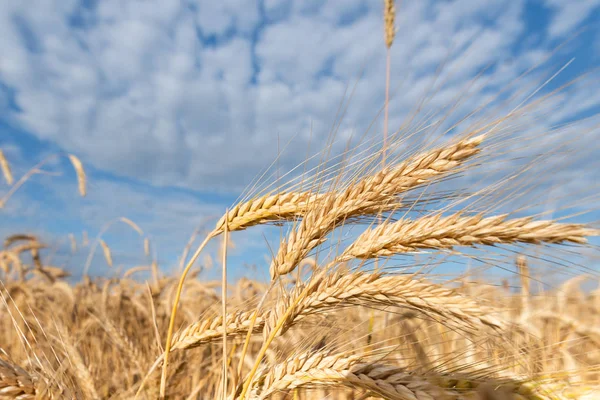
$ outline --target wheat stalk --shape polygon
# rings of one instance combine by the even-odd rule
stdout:
[[[129,226],[133,229],[141,236],[143,236],[144,233],[142,229],[134,222],[130,219],[126,217],[120,217],[119,220],[123,222]]]
[[[516,260],[516,263],[521,283],[521,297],[522,295],[521,304],[521,315],[525,318],[529,315],[530,309],[530,271],[528,265],[527,259],[523,255],[519,255]]]

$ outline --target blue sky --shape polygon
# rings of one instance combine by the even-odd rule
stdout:
[[[58,246],[57,261],[76,271],[87,253],[68,255],[67,234],[87,231],[92,239],[104,223],[122,215],[133,219],[153,240],[162,268],[170,269],[191,234],[201,221],[223,213],[258,174],[272,163],[285,143],[291,143],[277,160],[278,171],[288,171],[325,143],[347,89],[356,85],[339,128],[333,154],[342,150],[348,138],[365,133],[383,104],[385,50],[383,45],[382,8],[380,1],[247,1],[156,0],[45,0],[37,1],[7,1],[0,3],[0,144],[18,177],[49,153],[68,152],[80,156],[89,175],[89,194],[85,199],[78,198],[74,175],[65,159],[50,167],[62,176],[37,176],[20,190],[0,213],[0,235],[31,230]],[[552,89],[600,65],[600,0],[483,1],[479,0],[433,1],[404,0],[398,10],[396,40],[392,49],[392,92],[390,128],[398,127],[418,102],[427,96],[429,110],[440,109],[464,92],[477,73],[487,70],[456,114],[464,115],[533,66],[550,56],[550,61],[525,78],[506,95],[533,88],[574,57],[573,62],[543,90]],[[580,161],[552,174],[572,186],[572,193],[592,193],[598,182],[599,131],[591,129],[598,120],[586,124],[587,134],[569,144],[582,155]],[[600,102],[598,74],[570,88],[557,98],[554,110],[542,120],[549,125],[598,114]],[[245,273],[244,263],[263,265],[269,253],[265,238],[277,239],[278,230],[259,228],[233,237],[238,247],[231,253],[235,276]],[[116,225],[104,238],[115,250],[115,261],[126,266],[146,263],[140,238],[125,226]],[[427,93],[440,65],[444,64],[435,96]],[[550,147],[566,137],[536,134]],[[92,269],[98,273],[105,268],[99,255]],[[370,135],[379,135],[381,127],[377,123]],[[0,194],[9,188],[2,182]]]

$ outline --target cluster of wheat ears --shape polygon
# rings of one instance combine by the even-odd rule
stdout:
[[[48,264],[41,255],[46,246],[34,235],[20,234],[7,237],[0,253],[1,282],[0,333],[0,398],[5,399],[222,399],[479,399],[483,400],[526,399],[600,398],[600,291],[584,292],[579,284],[590,276],[578,276],[557,287],[532,289],[533,276],[525,256],[516,257],[517,280],[500,285],[466,274],[457,280],[435,281],[425,268],[395,268],[384,261],[430,253],[469,257],[464,249],[493,249],[504,246],[565,246],[592,249],[586,238],[600,235],[592,226],[530,216],[473,211],[469,207],[478,196],[490,198],[498,187],[493,186],[471,193],[429,190],[477,166],[488,142],[493,153],[499,125],[517,113],[454,134],[443,146],[422,146],[400,156],[406,134],[384,135],[383,149],[356,152],[359,156],[317,169],[310,184],[304,180],[248,197],[227,210],[185,265],[192,241],[185,247],[180,276],[162,276],[156,263],[132,269],[119,276],[90,278],[87,273],[97,244],[101,246],[107,265],[113,266],[111,250],[101,236],[115,221],[125,222],[143,237],[143,231],[126,217],[108,223],[92,244],[81,282],[71,283],[65,270]],[[271,258],[269,281],[243,279],[228,286],[226,264],[229,233],[269,223],[288,228]],[[198,279],[197,259],[208,243],[222,237],[223,279],[217,282]],[[14,183],[8,160],[0,150],[0,166],[10,189],[0,200],[0,209],[24,182],[40,171],[46,159]],[[77,156],[67,155],[78,176],[80,194],[86,195],[86,174]],[[386,47],[394,41],[393,2],[386,2]],[[132,275],[149,270],[153,279],[142,283]],[[144,252],[149,253],[149,240],[144,238]],[[356,234],[335,236],[353,229]],[[73,251],[79,245],[71,235]]]
[[[436,283],[425,273],[404,273],[368,262],[411,253],[443,251],[457,253],[460,248],[543,243],[586,246],[586,237],[600,233],[585,225],[506,215],[485,215],[446,207],[413,217],[408,209],[417,207],[424,195],[407,202],[410,193],[468,169],[485,146],[486,135],[481,128],[455,137],[440,148],[433,147],[372,169],[365,160],[344,180],[327,178],[327,190],[272,192],[239,203],[225,213],[190,260],[181,277],[162,277],[152,265],[154,279],[144,284],[132,278],[138,267],[117,278],[90,279],[71,285],[65,281],[65,270],[45,264],[39,254],[45,246],[33,235],[14,235],[6,239],[0,260],[3,273],[0,378],[0,397],[13,399],[46,398],[275,398],[498,399],[594,398],[599,377],[600,349],[600,295],[579,291],[580,277],[557,289],[532,293],[526,258],[517,260],[522,292],[512,293],[509,287],[464,281],[459,285]],[[273,222],[289,224],[289,232],[271,259],[270,282],[241,280],[232,287],[223,287],[222,283],[186,278],[205,244],[215,237]],[[354,226],[364,228],[344,246],[332,233]],[[85,194],[85,174],[80,162],[72,162],[78,171],[81,193]],[[108,264],[113,265],[109,246],[98,237]],[[120,219],[142,234],[133,220]],[[5,176],[10,177],[9,165],[3,157]]]

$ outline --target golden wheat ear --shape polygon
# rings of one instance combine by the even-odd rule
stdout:
[[[365,231],[344,253],[356,258],[369,258],[390,256],[403,253],[413,252],[423,249],[451,249],[461,246],[492,245],[518,243],[569,243],[583,244],[587,243],[587,237],[600,235],[600,231],[588,227],[582,224],[571,224],[561,223],[550,220],[536,221],[529,217],[509,219],[506,215],[487,217],[480,215],[462,217],[461,213],[443,217],[439,215],[411,220],[404,219],[393,223],[384,223],[372,229]]]
[[[396,307],[409,309],[435,321],[440,320],[446,325],[458,331],[472,332],[489,328],[488,333],[499,332],[506,328],[508,324],[503,320],[497,310],[480,305],[473,300],[447,288],[422,279],[402,276],[373,274],[358,271],[353,273],[332,273],[318,282],[313,282],[309,293],[294,307],[294,311],[288,315],[279,336],[309,316],[329,313],[333,311],[360,305],[374,307]],[[294,299],[300,295],[302,287],[289,293],[289,299],[278,303],[259,313],[255,311],[240,311],[227,314],[224,325],[222,316],[204,319],[187,326],[173,337],[172,350],[189,349],[218,341],[223,333],[223,325],[227,327],[227,337],[232,338],[246,336],[251,328],[254,334],[271,331],[273,323],[285,312]]]
[[[106,244],[104,240],[100,239],[100,244],[103,250],[103,253],[106,261],[109,267],[112,267],[113,265],[112,253],[110,247]]]
[[[2,150],[0,148],[0,168],[2,171],[4,178],[8,184],[8,185],[12,185],[14,180],[13,181],[13,176],[8,162]]]
[[[33,378],[23,369],[6,361],[0,359],[0,392],[2,398],[13,399],[34,399],[36,396],[36,389]]]
[[[509,375],[499,379],[481,377],[481,372],[474,371],[471,378],[468,373],[452,375],[431,373],[423,375],[412,373],[408,368],[380,362],[372,362],[360,356],[344,354],[332,354],[328,350],[314,352],[300,352],[282,362],[263,368],[253,381],[250,395],[253,400],[270,398],[273,394],[303,387],[313,387],[322,386],[327,387],[344,386],[354,389],[362,389],[380,398],[399,400],[417,400],[471,398],[479,399],[490,393],[516,398],[530,400],[553,399],[556,397],[547,394],[554,390],[552,385],[538,384],[532,381]],[[486,376],[488,372],[482,371]]]
[[[69,154],[68,157],[75,171],[77,176],[79,192],[82,197],[85,197],[87,192],[86,185],[86,175],[84,170],[83,165],[78,157],[72,154]]]

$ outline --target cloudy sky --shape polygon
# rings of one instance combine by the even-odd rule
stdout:
[[[0,235],[22,231],[35,232],[64,249],[56,255],[71,268],[77,268],[83,256],[66,257],[66,237],[72,231],[79,239],[84,229],[93,238],[105,223],[122,215],[133,219],[152,239],[163,269],[169,269],[197,225],[221,214],[276,157],[277,171],[286,172],[327,143],[334,122],[339,121],[333,153],[341,151],[351,137],[382,134],[378,113],[383,104],[385,60],[382,21],[382,2],[373,0],[305,1],[113,0],[11,0],[0,2],[0,145],[18,177],[50,153],[65,152],[79,155],[89,175],[89,194],[78,199],[74,175],[65,159],[51,164],[46,170],[59,173],[36,176],[12,197],[0,214]],[[505,93],[530,92],[560,69],[560,73],[544,90],[555,88],[590,70],[592,79],[574,84],[558,97],[554,109],[543,120],[549,124],[597,115],[600,102],[600,85],[593,69],[600,65],[600,0],[467,0],[445,1],[402,0],[396,22],[398,30],[392,52],[392,97],[390,107],[390,128],[396,130],[426,97],[426,112],[438,113],[468,91],[456,115],[468,114],[534,66],[539,66]],[[116,264],[131,265],[145,263],[140,239],[124,225],[115,227],[106,234],[106,241],[114,247]],[[241,236],[232,260],[243,271],[242,263],[261,264],[269,253],[263,234]],[[574,169],[560,171],[566,182],[589,188],[598,184],[598,174],[588,167],[583,175]],[[599,157],[597,129],[579,145],[583,159],[593,160]],[[341,121],[336,116],[344,99],[348,105]],[[0,183],[0,194],[8,192],[8,185]],[[105,268],[95,262],[93,270]]]

